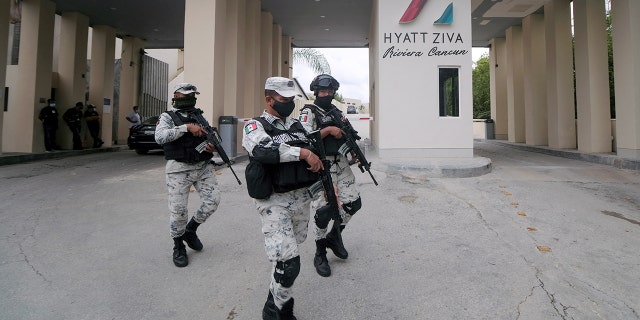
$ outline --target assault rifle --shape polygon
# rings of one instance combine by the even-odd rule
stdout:
[[[317,152],[320,159],[323,163],[324,169],[319,171],[320,177],[321,179],[308,188],[307,191],[312,198],[315,194],[323,189],[325,193],[327,201],[327,204],[317,209],[314,218],[316,225],[321,229],[327,228],[329,222],[332,218],[334,223],[341,223],[338,202],[330,172],[331,165],[329,160],[327,160],[321,135],[319,129],[308,134],[307,137]],[[337,228],[338,232],[341,229]]]
[[[367,161],[364,154],[355,141],[361,139],[357,131],[353,128],[348,119],[344,118],[339,110],[334,107],[327,113],[344,133],[343,136],[346,140],[346,143],[340,148],[339,152],[346,155],[346,153],[351,152],[355,159],[357,160],[359,169],[363,173],[367,171],[377,187],[378,183],[370,171],[371,163]]]
[[[194,111],[189,113],[198,124],[207,132],[206,136],[206,140],[197,146],[196,145],[196,149],[199,153],[203,153],[208,142],[214,145],[216,150],[220,157],[223,161],[228,167],[231,171],[235,177],[239,185],[242,184],[238,177],[231,166],[231,162],[221,144],[221,139],[217,130],[215,127],[211,127],[204,117],[202,116],[203,110],[197,109]]]

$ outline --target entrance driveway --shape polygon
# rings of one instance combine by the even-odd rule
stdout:
[[[302,269],[294,287],[296,317],[301,320],[336,319],[636,319],[640,318],[640,172],[520,150],[491,141],[475,143],[476,155],[491,159],[492,172],[473,178],[430,178],[385,173],[376,165],[381,161],[371,156],[379,186],[374,186],[369,175],[354,168],[363,199],[363,209],[354,216],[343,235],[350,259],[341,260],[329,254],[333,275],[327,279],[316,275],[312,262],[315,248],[311,237],[302,246]],[[201,252],[187,251],[191,263],[185,268],[176,268],[171,261],[172,242],[169,236],[163,157],[161,153],[139,156],[128,150],[0,166],[0,289],[0,319],[259,319],[267,291],[270,266],[264,253],[260,222],[244,185],[238,185],[228,169],[221,167],[218,178],[223,195],[219,210],[197,230],[206,248]],[[233,165],[244,184],[244,160]],[[192,193],[191,209],[197,207],[197,193]]]

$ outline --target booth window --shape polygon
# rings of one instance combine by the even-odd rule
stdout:
[[[441,117],[459,117],[459,68],[443,67],[439,67],[439,112]]]

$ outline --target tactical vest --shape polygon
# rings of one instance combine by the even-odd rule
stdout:
[[[163,148],[166,160],[175,160],[179,162],[189,163],[191,164],[211,159],[214,155],[209,152],[204,152],[200,153],[194,148],[207,139],[204,137],[195,137],[191,132],[187,132],[178,139],[164,144]],[[173,111],[166,111],[167,114],[171,116],[175,125],[178,126],[189,123],[197,123],[197,121],[188,117],[185,117]]]
[[[275,164],[264,164],[266,173],[270,174],[273,188],[275,193],[282,193],[310,186],[319,179],[319,174],[311,171],[307,169],[308,165],[303,159],[298,161],[286,162]],[[287,130],[277,128],[270,123],[266,119],[259,117],[253,118],[263,125],[266,133],[277,143],[285,143],[291,146],[307,148],[312,149],[311,145],[307,142],[305,130],[301,123],[296,122]]]
[[[306,104],[301,110],[308,109],[312,111],[314,115],[314,120],[318,129],[322,129],[329,126],[335,126],[339,128],[341,127],[339,123],[337,123],[329,116],[324,113],[321,108],[315,105],[311,104]],[[336,139],[333,135],[329,135],[322,139],[324,144],[325,152],[326,156],[334,156],[339,154],[339,150],[342,145],[346,142],[345,138]],[[331,106],[334,108],[336,106]]]

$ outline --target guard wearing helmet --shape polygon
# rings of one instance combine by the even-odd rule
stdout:
[[[307,104],[302,108],[299,120],[308,132],[320,130],[327,158],[331,160],[331,168],[332,180],[337,186],[339,200],[342,204],[340,210],[341,220],[339,224],[335,222],[325,229],[321,229],[314,224],[316,251],[314,258],[314,265],[318,274],[324,277],[330,276],[331,270],[326,255],[328,247],[339,259],[346,259],[349,255],[342,242],[341,232],[354,214],[361,208],[361,199],[358,191],[355,186],[355,177],[350,167],[350,162],[345,154],[341,153],[340,147],[345,143],[344,133],[328,114],[330,112],[339,112],[342,119],[342,113],[332,102],[334,96],[339,87],[339,82],[331,76],[326,74],[322,74],[315,77],[310,84],[310,88],[316,97],[314,104]],[[319,192],[312,203],[312,212],[326,204],[323,194]]]
[[[206,144],[205,151],[200,153],[195,148],[206,140],[207,131],[198,125],[196,120],[191,117],[190,113],[197,111],[195,95],[199,93],[194,85],[187,83],[180,83],[174,87],[172,101],[174,109],[160,114],[155,133],[155,141],[163,147],[167,161],[165,169],[169,197],[168,201],[170,214],[170,234],[174,241],[173,256],[173,262],[178,267],[184,267],[188,265],[188,259],[184,242],[192,249],[198,251],[202,250],[203,245],[195,232],[198,226],[206,221],[216,210],[220,201],[220,192],[217,187],[217,182],[214,165],[210,161],[216,148],[210,143]],[[189,221],[187,202],[192,185],[199,194],[201,201],[200,206]]]

